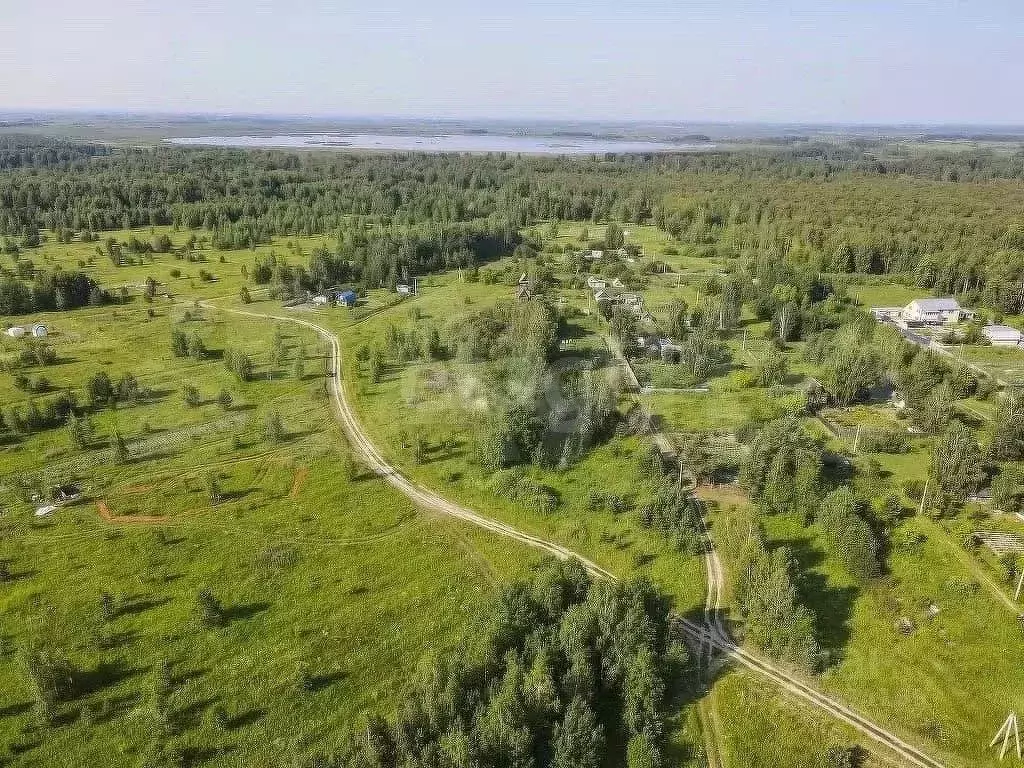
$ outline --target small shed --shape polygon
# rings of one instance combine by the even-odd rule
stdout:
[[[1009,326],[1001,325],[989,325],[982,328],[982,333],[989,341],[993,346],[1014,346],[1019,345],[1022,339],[1022,333],[1017,329]]]
[[[397,293],[404,296],[408,296],[412,294],[412,287],[407,284],[397,284],[396,289]]]
[[[350,290],[344,290],[337,294],[337,302],[347,307],[353,307],[356,303],[357,297],[354,291],[349,289]]]
[[[33,336],[37,338],[45,338],[48,334],[48,329],[44,324],[38,323],[32,326],[31,331]]]
[[[24,337],[26,333],[26,329],[21,326],[12,326],[5,330],[7,335],[13,338],[20,338]]]

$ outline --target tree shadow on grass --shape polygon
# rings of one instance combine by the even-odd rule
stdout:
[[[14,741],[9,744],[8,749],[12,756],[22,755],[32,750],[42,746],[42,740],[35,738],[28,738],[23,736],[20,740]]]
[[[141,597],[137,598],[130,598],[119,606],[117,612],[117,616],[124,616],[137,615],[158,607],[162,606],[170,602],[170,598],[162,598]]]
[[[27,702],[22,702],[5,706],[0,708],[0,719],[3,719],[23,714],[31,710],[33,705],[31,701]]]
[[[420,461],[419,465],[427,465],[444,461],[451,459],[461,458],[466,456],[466,452],[462,450],[445,451],[439,448],[433,450],[430,455]]]
[[[266,710],[259,708],[251,708],[228,718],[226,725],[227,730],[237,730],[262,720],[266,714]]]
[[[219,701],[219,697],[214,696],[204,698],[191,702],[173,713],[173,722],[182,729],[187,730],[198,726],[206,709]]]
[[[130,667],[119,661],[112,662],[102,662],[90,670],[80,671],[75,677],[74,695],[70,698],[78,699],[119,683],[127,679],[141,674],[144,670],[140,668]]]
[[[815,618],[815,636],[826,657],[826,666],[831,667],[842,661],[852,632],[849,625],[853,610],[853,605],[860,590],[854,586],[838,586],[831,584],[827,576],[811,569],[823,562],[824,554],[807,540],[800,539],[785,542],[798,566],[799,573],[796,579],[796,586],[802,602],[812,610]]]
[[[201,667],[172,675],[172,685],[179,686],[191,681],[201,679],[211,670],[207,667]]]
[[[200,765],[225,756],[237,751],[237,747],[233,745],[223,745],[215,748],[207,747],[190,747],[184,750],[183,757],[183,764],[187,766],[193,766]]]
[[[10,584],[16,582],[31,579],[40,572],[36,569],[30,569],[32,568],[19,571],[13,571],[9,573],[6,579],[6,583]]]
[[[234,606],[225,609],[224,614],[225,618],[228,622],[243,621],[251,618],[266,611],[271,607],[270,603],[264,602],[256,602],[252,603]]]
[[[121,715],[126,714],[136,708],[141,700],[141,695],[137,693],[133,693],[111,698],[105,700],[103,708],[99,711],[93,713],[93,723],[100,724],[106,723]]]
[[[342,671],[331,672],[313,676],[309,679],[307,687],[309,691],[314,693],[325,689],[346,677]]]
[[[133,630],[110,633],[106,636],[103,647],[110,649],[120,648],[135,642],[139,639],[139,633]]]
[[[251,487],[236,490],[221,492],[218,504],[221,504],[234,501],[238,501],[260,489],[256,487]]]

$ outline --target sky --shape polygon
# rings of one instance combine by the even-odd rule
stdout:
[[[0,110],[56,109],[343,116],[904,124],[1024,124],[1024,15],[1020,0],[756,1],[735,0],[546,0],[87,0],[0,0]]]

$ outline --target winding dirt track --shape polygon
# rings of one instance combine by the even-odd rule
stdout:
[[[701,650],[701,656],[709,660],[714,650],[723,653],[742,666],[770,680],[787,692],[832,715],[888,749],[907,764],[920,768],[946,768],[944,764],[930,757],[898,736],[879,726],[846,705],[814,688],[802,680],[737,645],[731,638],[720,617],[723,579],[721,562],[705,524],[707,591],[703,624],[678,616],[673,619],[676,628],[687,635]],[[264,314],[219,307],[207,302],[200,303],[211,309],[254,318],[298,324],[314,331],[330,344],[333,358],[330,388],[336,415],[352,445],[362,456],[369,468],[421,507],[468,522],[479,527],[547,552],[561,559],[576,558],[595,577],[617,580],[615,576],[595,563],[563,546],[523,532],[449,501],[403,476],[384,459],[362,427],[345,396],[341,373],[342,362],[340,342],[337,336],[326,328],[293,316]]]

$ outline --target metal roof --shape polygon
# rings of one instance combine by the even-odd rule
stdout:
[[[955,298],[948,297],[944,298],[934,298],[916,299],[910,303],[917,306],[920,310],[928,312],[953,311],[960,310],[960,306],[958,302]]]

